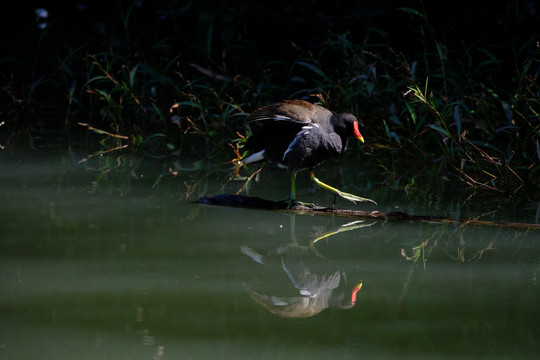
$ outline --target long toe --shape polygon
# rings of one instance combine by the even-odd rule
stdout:
[[[376,205],[378,204],[373,200],[368,198],[367,198],[362,197],[352,194],[340,191],[339,192],[338,190],[337,195],[341,196],[341,197],[353,202],[353,203],[360,202],[370,202]]]
[[[327,184],[326,184],[321,181],[316,177],[315,176],[313,171],[311,171],[310,174],[312,180],[319,186],[329,191],[334,193],[334,194],[353,202],[353,203],[360,202],[371,202],[375,204],[377,204],[374,200],[367,198],[362,197],[352,194],[344,192]]]

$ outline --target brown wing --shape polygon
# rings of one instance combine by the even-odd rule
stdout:
[[[330,111],[323,107],[303,100],[285,100],[285,101],[260,108],[249,116],[246,120],[246,126],[253,122],[268,121],[278,121],[301,123],[316,123],[323,124],[333,115]]]

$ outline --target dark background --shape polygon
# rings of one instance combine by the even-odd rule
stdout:
[[[526,41],[539,33],[539,21],[536,1],[454,1],[448,2],[430,1],[330,1],[314,0],[288,1],[135,1],[83,1],[65,3],[41,1],[21,1],[10,4],[10,9],[3,9],[0,34],[3,43],[4,75],[13,74],[16,81],[25,82],[56,67],[56,59],[83,45],[92,53],[108,49],[133,56],[141,49],[147,49],[163,39],[173,37],[182,60],[195,63],[216,62],[228,56],[234,56],[237,44],[247,44],[263,62],[269,59],[287,61],[295,57],[295,45],[303,49],[319,46],[326,38],[328,31],[347,31],[353,41],[374,43],[380,38],[381,42],[406,55],[419,53],[424,49],[419,32],[419,16],[397,8],[411,8],[426,15],[426,20],[443,43],[466,47],[489,44],[500,44],[499,48],[493,47],[494,56],[501,59],[513,59],[508,43],[519,40]],[[35,8],[48,9],[48,30],[46,36],[37,28]],[[238,71],[248,72],[250,64],[238,60]],[[34,58],[39,50],[39,64]]]
[[[125,152],[142,153],[150,158],[199,157],[203,148],[207,157],[232,158],[231,143],[238,144],[246,114],[261,106],[292,97],[319,101],[333,111],[354,113],[360,120],[363,134],[370,141],[360,149],[383,164],[381,168],[400,174],[426,172],[424,164],[431,164],[434,176],[453,173],[470,187],[515,194],[519,189],[529,198],[524,182],[538,188],[539,121],[538,80],[540,73],[540,20],[537,1],[391,1],[253,0],[133,1],[84,0],[71,2],[22,1],[6,4],[0,14],[0,147],[40,149],[81,149],[80,157],[106,147],[116,156],[119,137],[126,144]],[[47,9],[46,18],[37,18],[36,9]],[[409,164],[422,164],[414,170]]]

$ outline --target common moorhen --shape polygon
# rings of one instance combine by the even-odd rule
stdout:
[[[345,151],[347,146],[348,136],[353,135],[360,141],[364,140],[358,129],[358,122],[355,116],[347,113],[335,114],[324,107],[301,100],[286,100],[279,103],[260,108],[249,116],[246,121],[246,126],[250,128],[252,133],[244,144],[244,149],[250,151],[248,155],[241,159],[241,163],[246,164],[267,161],[287,169],[292,172],[291,194],[289,199],[291,205],[295,203],[296,193],[295,188],[296,176],[299,171],[304,170],[310,171],[311,179],[318,185],[340,196],[353,202],[360,201],[368,201],[376,203],[372,200],[343,192],[320,181],[314,175],[313,168],[327,159],[341,154]]]
[[[244,245],[240,247],[241,252],[262,266],[255,265],[250,272],[250,279],[243,282],[245,288],[253,299],[269,311],[280,316],[287,317],[302,318],[316,315],[327,308],[350,309],[355,305],[358,291],[362,288],[362,282],[358,283],[351,289],[347,283],[346,273],[340,269],[338,264],[319,254],[315,247],[293,244],[280,245],[276,250],[263,254],[254,249]]]

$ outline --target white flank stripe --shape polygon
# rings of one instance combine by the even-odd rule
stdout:
[[[284,153],[283,158],[283,160],[285,160],[285,156],[286,157],[288,152],[292,150],[292,148],[297,142],[298,136],[299,136],[298,134],[295,138],[290,144],[287,149]]]

